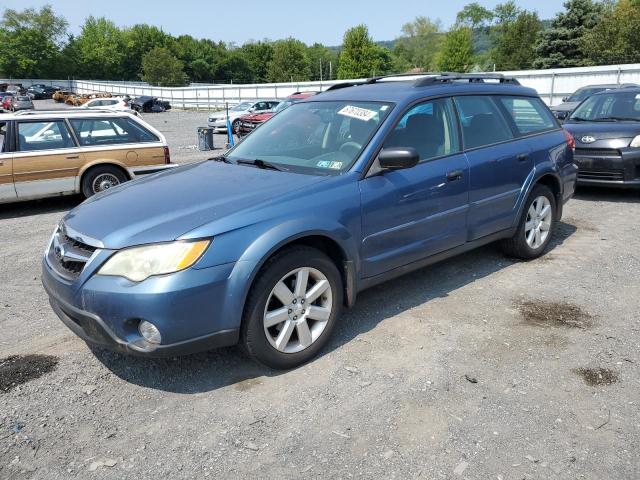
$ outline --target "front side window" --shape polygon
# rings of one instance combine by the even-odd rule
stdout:
[[[386,118],[391,108],[390,104],[375,102],[326,101],[294,104],[271,119],[240,142],[227,156],[231,161],[251,161],[260,160],[271,163],[284,170],[319,175],[334,175],[347,171],[356,160],[377,129]]]
[[[451,99],[437,99],[419,104],[413,107],[403,116],[394,129],[388,136],[383,145],[384,148],[393,147],[413,147],[418,151],[421,161],[452,154],[460,151],[460,148]]]
[[[581,121],[623,121],[627,120],[632,121],[640,121],[640,95],[637,91],[623,92],[618,91],[611,93],[605,93],[592,96],[587,99],[580,105],[576,109],[570,116],[570,120]]]
[[[252,107],[252,103],[250,102],[243,102],[238,105],[232,108],[231,110],[234,111],[243,111],[247,110]]]
[[[528,97],[519,97],[501,96],[496,98],[504,107],[511,117],[519,133],[523,135],[540,132],[556,128],[558,127],[552,115],[544,105],[540,99]]]
[[[18,123],[18,151],[23,152],[43,150],[48,150],[74,147],[75,145],[65,123],[61,121],[27,121]]]
[[[455,98],[455,100],[462,128],[465,149],[470,149],[493,144],[509,140],[514,138],[513,133],[499,109],[490,96],[461,96]]]
[[[156,136],[132,120],[125,118],[104,118],[100,119],[71,119],[70,123],[82,147],[83,146],[97,146],[115,144],[137,143],[142,142],[154,142],[159,140]]]

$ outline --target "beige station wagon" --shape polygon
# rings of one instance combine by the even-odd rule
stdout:
[[[139,176],[172,167],[166,140],[162,134],[139,118],[124,112],[102,111],[35,111],[14,114],[0,115],[0,140],[2,147],[0,154],[0,203],[79,193],[87,197]]]

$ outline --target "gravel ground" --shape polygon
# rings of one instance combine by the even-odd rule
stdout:
[[[40,283],[40,255],[57,220],[79,201],[76,197],[0,206],[0,280],[3,286],[0,310],[0,479],[254,478],[545,479],[640,479],[640,318],[640,236],[640,194],[586,189],[568,204],[549,252],[539,260],[521,263],[504,258],[492,245],[362,292],[355,307],[343,315],[332,341],[319,358],[294,371],[276,372],[255,365],[234,348],[170,360],[135,359],[101,351],[92,351],[65,328],[52,312]],[[195,143],[194,127],[203,121],[203,113],[170,112],[153,116],[152,122],[166,132],[177,160],[181,135]],[[24,364],[14,355],[41,355]],[[38,377],[16,386],[10,381]]]

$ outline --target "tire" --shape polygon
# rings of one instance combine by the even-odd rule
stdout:
[[[232,128],[232,133],[238,135],[240,134],[240,130],[239,132],[240,126],[240,120],[237,119],[233,121],[231,126]]]
[[[262,364],[275,369],[290,369],[303,364],[315,357],[328,341],[334,328],[342,306],[343,290],[341,275],[333,262],[319,250],[304,246],[294,246],[277,254],[267,261],[254,281],[246,302],[241,326],[241,344],[251,358]],[[296,292],[296,282],[302,286],[305,269],[309,280]],[[287,292],[279,288],[276,294],[276,285],[285,287]],[[288,295],[287,304],[279,299]]]
[[[553,235],[556,223],[557,212],[555,195],[546,185],[538,184],[533,189],[526,201],[516,232],[514,236],[502,242],[502,249],[509,256],[526,260],[534,259],[543,255]],[[536,231],[541,234],[538,238]]]
[[[120,168],[110,165],[103,165],[101,166],[94,167],[83,176],[81,188],[84,196],[88,198],[100,192],[114,187],[129,180],[126,175]]]

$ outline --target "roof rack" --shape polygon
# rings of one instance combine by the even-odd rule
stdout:
[[[414,86],[417,87],[429,86],[437,84],[466,81],[469,83],[485,83],[486,80],[493,80],[501,84],[521,85],[515,77],[506,77],[502,74],[490,73],[467,74],[449,73],[444,73],[425,77],[419,79],[414,82]]]
[[[79,109],[81,108],[68,108],[70,109],[44,110],[22,110],[14,113],[14,115],[26,116],[29,115],[37,115],[60,114],[82,114],[105,113],[115,114],[122,113],[130,113],[125,110],[108,109],[88,108]]]

